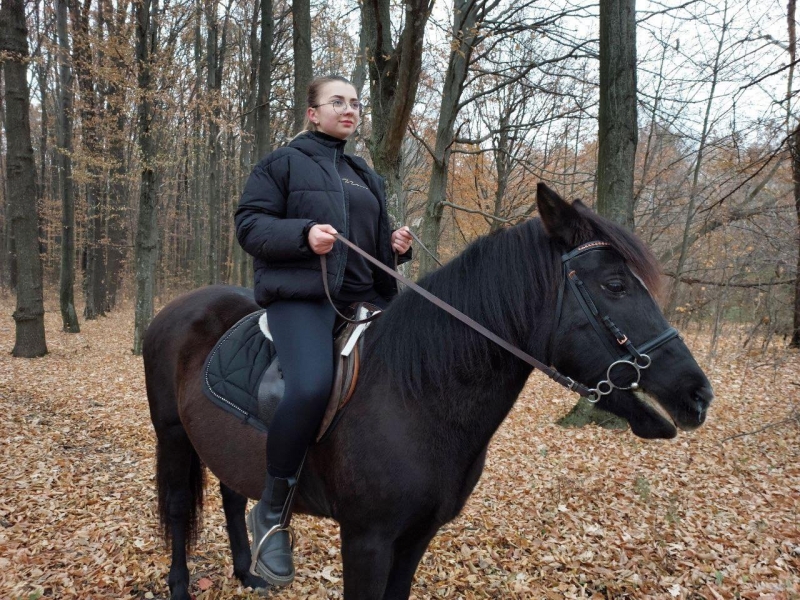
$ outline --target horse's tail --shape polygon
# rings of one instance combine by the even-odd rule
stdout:
[[[156,474],[159,521],[165,539],[189,544],[195,540],[201,523],[204,487],[204,466],[182,422],[178,405],[187,381],[197,381],[206,354],[230,326],[247,314],[259,308],[252,299],[252,293],[242,289],[220,286],[211,286],[191,292],[173,300],[155,316],[145,331],[142,348],[146,387],[151,419],[157,438],[156,461]]]
[[[200,528],[202,515],[204,488],[204,467],[180,419],[178,408],[178,392],[176,384],[177,357],[178,352],[173,343],[178,337],[174,330],[176,320],[163,311],[155,317],[146,331],[143,342],[143,358],[146,388],[151,417],[157,438],[156,457],[156,475],[159,523],[164,540],[168,543],[173,538],[184,544],[193,543]]]
[[[181,452],[182,457],[177,459],[173,452],[173,444],[166,445],[159,442],[156,449],[156,471],[159,524],[164,539],[167,544],[174,534],[182,531],[185,536],[185,542],[192,545],[196,539],[202,523],[205,477],[205,470],[199,456],[186,437],[188,452]],[[184,485],[175,486],[175,477],[183,480]],[[182,470],[182,473],[176,473],[176,467]],[[182,437],[186,436],[185,432],[181,431]]]

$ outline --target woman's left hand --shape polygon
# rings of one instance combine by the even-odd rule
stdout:
[[[411,246],[413,238],[407,226],[404,226],[392,232],[391,239],[391,243],[393,250],[399,254],[403,254],[407,252]]]

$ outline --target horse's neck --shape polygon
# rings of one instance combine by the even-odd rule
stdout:
[[[506,360],[517,367],[499,372],[488,366],[476,368],[473,372],[474,379],[461,381],[453,384],[447,393],[437,398],[426,399],[435,415],[438,426],[447,430],[447,437],[460,438],[460,447],[473,446],[476,450],[485,447],[504,420],[520,394],[530,373],[530,368],[519,364],[517,360],[509,355]]]
[[[475,444],[485,446],[512,407],[531,372],[529,366],[441,310],[422,302],[420,298],[403,296],[393,303],[368,334],[379,360],[369,365],[369,377],[381,392],[416,406],[422,427],[442,427],[443,439],[459,439],[458,446]],[[460,299],[457,306],[488,328],[544,363],[557,296],[534,287],[542,281],[530,272],[531,265],[521,266],[508,260],[496,262],[491,277],[485,264],[474,265],[474,270],[455,264],[457,260],[443,269],[430,291],[448,290],[449,296]],[[447,287],[448,276],[453,278],[453,287]],[[477,292],[468,298],[459,294],[471,294],[476,288]],[[484,294],[492,292],[497,295],[487,298]],[[550,273],[543,281],[554,280]],[[498,282],[496,286],[489,285],[489,280]]]

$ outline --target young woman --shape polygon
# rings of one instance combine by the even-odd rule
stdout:
[[[383,263],[393,267],[393,251],[401,255],[400,262],[410,259],[411,236],[406,227],[391,232],[382,180],[362,159],[344,153],[345,142],[358,126],[363,108],[354,87],[345,78],[334,76],[314,79],[308,89],[305,130],[288,144],[264,157],[250,174],[235,215],[237,237],[242,247],[254,257],[256,302],[267,308],[269,326],[281,364],[285,385],[285,394],[272,419],[267,444],[267,478],[262,498],[248,515],[257,573],[274,585],[289,585],[295,576],[288,530],[293,493],[305,453],[312,442],[324,414],[333,379],[333,356],[332,333],[336,313],[325,295],[319,255],[327,254],[327,279],[333,300],[340,310],[355,301],[368,301],[383,308],[397,293],[396,281],[334,239],[337,232]]]

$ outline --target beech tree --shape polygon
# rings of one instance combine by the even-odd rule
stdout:
[[[73,80],[70,57],[67,16],[67,6],[65,0],[56,0],[56,13],[59,49],[59,60],[60,84],[58,104],[58,154],[58,158],[62,204],[60,291],[59,298],[63,330],[72,333],[80,332],[74,299],[75,261],[75,197],[72,167],[73,141]]]
[[[794,127],[789,133],[789,141],[795,210],[797,221],[797,265],[794,288],[793,328],[790,343],[791,347],[800,348],[800,120],[792,119],[791,107],[794,67],[797,58],[796,15],[796,0],[789,0],[787,8],[787,19],[789,43],[788,47],[790,62],[787,90],[787,128]]]
[[[137,134],[141,164],[139,203],[139,214],[136,233],[135,252],[136,294],[133,354],[141,355],[144,333],[152,318],[154,310],[155,267],[157,258],[158,232],[156,225],[157,198],[155,165],[156,149],[153,137],[153,64],[158,46],[158,23],[155,17],[158,10],[158,0],[135,0],[136,20],[136,62],[138,73],[138,111]]]
[[[39,192],[37,184],[29,115],[30,95],[27,73],[29,53],[28,46],[28,30],[25,17],[25,4],[23,0],[2,0],[0,7],[0,52],[3,56],[3,73],[5,88],[5,123],[7,134],[7,186],[10,204],[10,219],[14,234],[15,257],[18,267],[16,310],[13,315],[15,323],[15,344],[11,354],[16,357],[38,357],[47,353],[45,336],[42,271],[38,234],[38,208]]]

